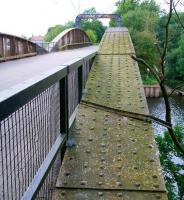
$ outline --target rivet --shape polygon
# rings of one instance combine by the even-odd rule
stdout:
[[[123,152],[120,150],[118,150],[118,154],[121,154]]]
[[[61,194],[63,196],[65,196],[66,192],[64,191],[62,191]]]
[[[116,182],[117,186],[122,186],[122,183],[120,182]]]
[[[157,184],[152,185],[156,188],[159,188],[159,185]]]
[[[153,148],[153,145],[149,144],[148,147],[149,148]]]
[[[94,127],[91,127],[90,130],[94,130]]]
[[[102,150],[101,153],[104,154],[107,152],[104,150]]]
[[[119,197],[122,197],[123,195],[123,193],[117,193],[118,198]]]
[[[86,150],[86,153],[91,153],[91,151],[90,150]]]
[[[118,161],[121,161],[123,159],[119,158],[118,157]]]
[[[88,166],[88,164],[86,162],[84,165],[84,168],[87,168]]]
[[[99,176],[102,177],[104,176],[104,173],[99,173]]]
[[[137,154],[137,151],[135,151],[131,152],[135,155]]]
[[[116,145],[118,146],[119,149],[121,146],[121,144]]]
[[[86,185],[87,183],[87,181],[82,181],[81,180],[80,185]]]
[[[102,182],[98,182],[98,185],[102,185],[103,183]]]
[[[139,168],[136,166],[132,167],[136,170]]]
[[[161,199],[161,195],[160,194],[156,194],[156,199]]]
[[[156,175],[151,176],[154,178],[158,178],[158,176]]]
[[[136,187],[140,187],[140,183],[136,182],[135,185]]]
[[[103,192],[98,192],[99,197],[100,196],[103,196]]]
[[[67,185],[67,182],[63,182],[63,185]]]
[[[104,166],[100,166],[100,169],[104,169]]]
[[[155,161],[154,159],[150,159],[151,164],[152,162],[156,162]]]
[[[105,158],[101,157],[103,158],[99,159],[103,162],[104,160],[105,162]]]
[[[93,141],[93,138],[88,138],[88,141]]]
[[[65,175],[65,176],[69,176],[70,174],[70,172],[66,172]]]
[[[103,143],[101,143],[101,146],[103,147],[107,146]]]

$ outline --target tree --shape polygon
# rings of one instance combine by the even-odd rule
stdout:
[[[155,45],[153,44],[157,41],[156,34],[156,30],[158,29],[159,19],[160,8],[159,7],[155,2],[154,0],[150,0],[140,1],[139,0],[135,1],[127,0],[121,1],[117,4],[117,8],[116,13],[122,16],[123,25],[127,27],[128,28],[132,38],[136,52],[137,52],[139,57],[143,58],[147,61],[151,63],[155,63],[157,58],[158,54],[155,50]],[[155,78],[146,70],[142,68],[140,69],[143,80],[144,83],[149,84],[155,84]],[[110,21],[110,26],[116,26],[116,22],[113,20]]]
[[[165,122],[169,125],[167,126],[168,132],[172,140],[177,149],[181,153],[183,158],[184,158],[184,146],[183,141],[180,141],[179,138],[177,138],[176,134],[172,126],[172,122],[171,117],[172,119],[171,112],[171,108],[170,104],[169,99],[170,96],[177,87],[172,91],[170,95],[167,94],[166,86],[165,84],[166,80],[166,76],[165,75],[167,54],[169,39],[169,27],[172,17],[173,12],[173,8],[175,4],[174,0],[170,0],[169,11],[168,17],[165,26],[165,38],[163,44],[164,47],[162,51],[158,43],[157,46],[157,48],[160,55],[160,57],[158,57],[159,62],[160,60],[160,65],[161,66],[157,67],[156,66],[146,62],[144,59],[135,57],[136,56],[132,56],[133,59],[140,63],[147,68],[148,68],[157,81],[160,86],[165,104],[166,113],[165,116]]]
[[[64,25],[57,25],[53,27],[50,27],[47,32],[44,38],[46,42],[50,42],[60,33],[66,29],[71,28],[75,26],[74,23],[75,22],[70,21],[68,22]]]
[[[91,42],[94,43],[98,42],[97,41],[97,36],[95,31],[88,29],[86,32],[88,36],[89,37]]]
[[[65,30],[65,27],[61,25],[57,25],[53,27],[51,27],[49,28],[44,38],[46,42],[50,42],[60,33]]]
[[[95,32],[95,33],[97,37],[97,41],[95,42],[100,42],[101,39],[105,31],[105,27],[103,25],[101,21],[97,20],[82,20],[81,23],[81,27],[84,31],[91,30],[94,32]],[[82,13],[87,14],[93,14],[97,13],[95,9],[96,8],[91,8],[86,10]]]
[[[160,160],[162,165],[164,169],[164,176],[166,181],[166,185],[168,192],[168,196],[169,200],[183,200],[184,198],[184,181],[182,172],[184,171],[184,167],[181,154],[178,150],[173,144],[172,140],[169,135],[167,131],[165,131],[163,135],[160,135],[156,137],[156,141],[158,145],[160,154]],[[175,133],[180,142],[184,141],[184,130],[181,126],[176,126],[175,129]],[[177,184],[177,190],[175,189]]]

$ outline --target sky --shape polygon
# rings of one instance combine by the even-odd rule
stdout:
[[[24,36],[29,37],[33,35],[45,35],[49,27],[51,27],[57,24],[63,24],[69,21],[74,20],[78,13],[82,13],[85,9],[93,7],[100,13],[111,13],[116,10],[115,3],[118,0],[0,0],[1,9],[0,14],[0,32],[7,33],[20,36]],[[165,0],[157,0],[164,8],[165,4]],[[107,23],[107,21],[104,22]]]

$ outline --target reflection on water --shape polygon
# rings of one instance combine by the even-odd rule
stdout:
[[[173,125],[179,124],[180,125],[184,126],[184,97],[176,96],[172,97],[171,96],[170,100],[172,112],[172,121]],[[164,119],[165,117],[165,107],[163,98],[148,98],[147,100],[150,113],[152,115],[161,119]],[[157,134],[162,134],[165,129],[165,128],[155,123],[153,123],[154,133]]]

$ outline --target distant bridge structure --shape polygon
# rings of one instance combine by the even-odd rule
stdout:
[[[80,28],[81,20],[84,19],[95,19],[104,18],[108,18],[115,19],[117,23],[118,28],[119,27],[122,27],[122,20],[120,15],[116,14],[80,14],[76,17],[75,24],[77,28]]]
[[[12,59],[21,58],[25,57],[32,56],[36,55],[36,44],[23,38],[16,36],[8,34],[2,33],[0,33],[0,62],[3,61]]]

